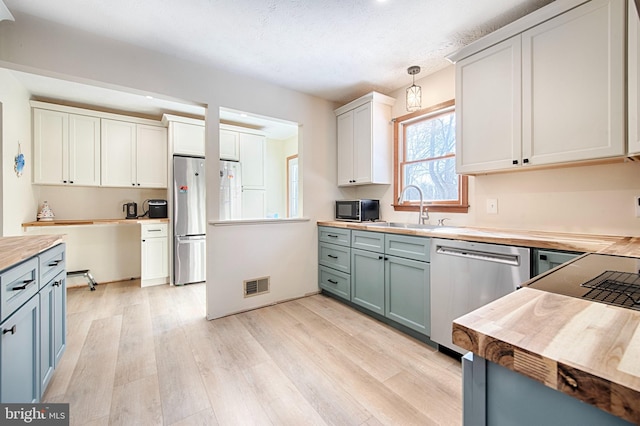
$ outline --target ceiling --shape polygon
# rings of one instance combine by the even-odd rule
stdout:
[[[95,0],[3,0],[19,22],[21,14],[26,14],[149,49],[255,78],[340,103],[345,103],[373,90],[388,94],[410,83],[407,66],[417,65],[423,68],[417,79],[448,66],[445,56],[481,37],[551,2],[551,0],[205,0]]]

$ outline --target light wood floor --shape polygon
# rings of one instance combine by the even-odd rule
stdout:
[[[461,424],[461,368],[458,362],[411,338],[332,299],[318,295],[212,321],[205,320],[205,287],[201,284],[178,287],[163,286],[141,289],[137,280],[98,286],[94,293],[85,288],[68,289],[68,347],[45,395],[45,402],[69,402],[72,425],[251,425],[402,425]]]

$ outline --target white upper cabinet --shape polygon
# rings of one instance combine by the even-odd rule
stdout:
[[[100,119],[93,117],[58,111],[34,108],[33,113],[34,166],[33,183],[38,184],[97,186],[100,185]]]
[[[136,158],[136,147],[135,143],[136,133],[136,124],[128,122],[106,119],[102,119],[102,183],[104,186],[125,187],[133,187],[137,186],[135,170]]]
[[[392,156],[392,139],[391,106],[395,103],[395,99],[373,92],[335,110],[337,118],[337,136],[338,186],[344,186],[370,184],[391,184]]]
[[[240,156],[239,134],[238,132],[222,129],[220,129],[219,139],[220,149],[220,159],[223,160],[240,161]]]
[[[260,135],[244,133],[239,133],[240,158],[241,168],[242,184],[243,190],[248,189],[255,189],[262,190],[266,189],[266,172],[265,168],[266,154],[266,137]]]
[[[628,149],[630,154],[640,154],[640,51],[640,20],[634,2],[629,2],[628,45],[628,125]]]
[[[102,186],[124,187],[167,188],[167,136],[165,127],[147,125],[108,119],[102,119]]]
[[[624,2],[619,0],[594,0],[575,9],[569,11],[522,34],[523,74],[523,163],[527,160],[532,165],[550,164],[619,156],[625,155],[625,9]]]
[[[203,120],[196,119],[172,115],[164,113],[162,121],[164,125],[168,126],[168,131],[170,142],[171,152],[174,154],[205,157],[205,124]]]
[[[514,167],[513,160],[520,160],[522,147],[521,140],[521,97],[520,36],[515,36],[468,58],[456,63],[456,108],[457,172],[463,174],[486,170],[500,170]]]
[[[457,139],[457,165],[459,173],[475,173],[621,156],[625,154],[625,4],[618,0],[594,0],[580,5],[574,0],[559,4],[553,3],[493,34],[486,40],[479,40],[477,53],[465,48],[465,54],[456,65],[456,96],[458,120]],[[502,42],[495,39],[502,34],[509,34]],[[521,23],[523,31],[514,33]]]
[[[165,127],[136,124],[136,182],[137,186],[149,188],[166,188],[168,180],[167,173],[168,169],[167,156],[167,130]]]

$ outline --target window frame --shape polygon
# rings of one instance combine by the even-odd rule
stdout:
[[[449,100],[409,114],[399,117],[393,119],[394,127],[394,182],[393,207],[395,211],[419,211],[419,202],[403,201],[400,205],[398,202],[401,188],[400,187],[402,180],[402,172],[401,161],[404,157],[404,144],[403,142],[405,131],[404,125],[419,121],[422,119],[434,118],[438,116],[453,111],[455,114],[455,100]],[[468,213],[468,176],[458,174],[458,199],[445,201],[429,201],[425,200],[425,204],[430,212]],[[447,158],[448,156],[438,158]]]

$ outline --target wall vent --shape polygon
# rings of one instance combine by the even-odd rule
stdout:
[[[244,298],[249,297],[264,293],[268,293],[270,290],[270,277],[263,277],[261,278],[253,279],[244,281]]]

